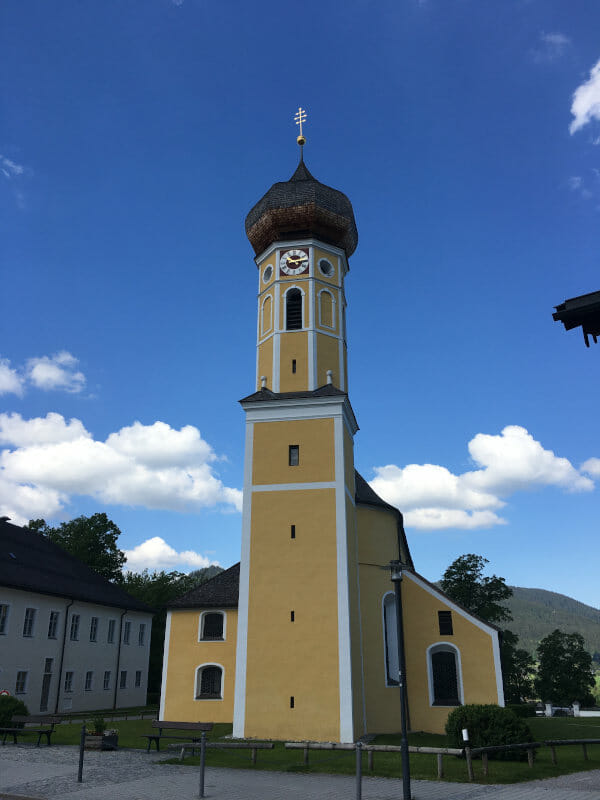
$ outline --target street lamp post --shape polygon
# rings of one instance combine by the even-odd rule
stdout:
[[[398,681],[400,692],[401,718],[401,754],[403,789],[403,800],[411,800],[409,755],[407,729],[406,696],[405,677],[403,673],[405,660],[401,594],[402,570],[401,562],[397,560],[392,560],[389,565],[391,573],[391,579],[394,585],[397,629],[398,663]]]

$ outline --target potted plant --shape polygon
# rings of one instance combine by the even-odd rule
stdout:
[[[114,729],[107,729],[105,720],[99,713],[86,722],[86,729],[85,748],[91,750],[115,750],[118,746],[118,730]]]

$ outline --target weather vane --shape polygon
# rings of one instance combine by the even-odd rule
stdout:
[[[306,140],[304,136],[302,127],[307,117],[306,110],[301,107],[299,107],[298,111],[295,115],[295,122],[297,126],[298,124],[300,129],[300,133],[297,138],[297,142],[301,147],[305,144]]]

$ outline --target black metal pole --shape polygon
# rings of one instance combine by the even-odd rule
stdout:
[[[81,783],[83,779],[83,772],[84,752],[85,746],[86,728],[85,723],[81,725],[80,746],[79,758],[78,775],[77,782]]]
[[[362,742],[358,741],[356,744],[356,800],[361,800],[362,796]]]
[[[200,799],[205,797],[204,789],[205,777],[205,767],[206,745],[206,732],[202,730],[201,735],[201,742],[200,765],[200,774],[199,795]]]
[[[410,772],[406,710],[406,700],[405,681],[403,671],[403,666],[405,662],[401,590],[402,575],[399,563],[396,569],[392,568],[392,579],[395,589],[398,653],[398,678],[400,693],[401,715],[401,754],[403,789],[403,800],[411,800]]]

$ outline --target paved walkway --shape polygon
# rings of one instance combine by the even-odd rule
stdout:
[[[198,797],[199,767],[183,767],[157,764],[157,756],[135,750],[112,752],[86,752],[82,785],[77,783],[78,748],[67,746],[36,747],[26,744],[0,746],[0,800],[145,800],[193,800]],[[206,768],[205,795],[212,800],[356,800],[354,777],[264,772],[217,768]],[[464,784],[441,782],[413,781],[412,787],[414,800],[600,800],[600,769],[546,780],[518,784],[511,786]],[[364,777],[363,782],[362,800],[399,800],[402,796],[401,780],[372,777]]]

